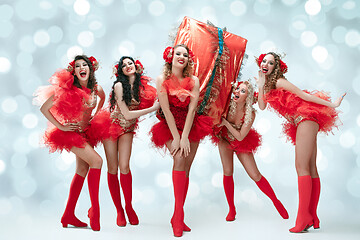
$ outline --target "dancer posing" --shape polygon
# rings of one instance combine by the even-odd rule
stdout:
[[[92,121],[91,134],[98,144],[102,140],[106,156],[108,169],[107,179],[110,192],[117,211],[117,226],[126,226],[126,221],[120,195],[120,187],[118,175],[118,167],[120,170],[120,181],[124,196],[125,202],[125,208],[130,224],[135,225],[139,223],[138,217],[132,206],[132,177],[129,165],[134,134],[137,127],[139,117],[148,113],[158,110],[160,106],[159,102],[155,102],[156,94],[156,89],[148,84],[149,78],[142,75],[143,71],[143,67],[141,63],[128,56],[123,56],[115,67],[115,73],[116,79],[113,84],[112,90],[110,94],[110,105],[109,109],[103,109],[96,115]]]
[[[182,236],[183,232],[192,230],[184,224],[184,211],[183,207],[185,201],[189,183],[189,174],[190,168],[195,156],[200,140],[211,133],[212,123],[211,118],[206,116],[196,114],[196,110],[199,96],[199,79],[192,75],[193,67],[192,53],[186,45],[180,44],[175,46],[166,48],[163,55],[165,62],[163,74],[157,77],[157,91],[161,107],[161,112],[158,117],[161,121],[154,125],[151,130],[153,144],[159,148],[167,147],[172,156],[174,161],[172,175],[175,200],[174,214],[171,220],[174,236],[178,237]]]
[[[312,226],[319,229],[319,219],[316,212],[320,194],[320,181],[316,165],[317,145],[317,135],[319,131],[329,133],[336,124],[338,116],[338,112],[334,109],[340,105],[345,94],[334,102],[330,102],[330,98],[325,93],[317,91],[311,92],[301,90],[287,80],[284,75],[287,71],[287,65],[280,58],[278,54],[270,52],[266,54],[261,54],[257,60],[257,63],[260,69],[258,78],[256,78],[259,89],[258,103],[261,110],[265,109],[268,102],[272,109],[280,115],[287,119],[283,130],[287,137],[295,146],[295,165],[298,177],[299,205],[295,226],[289,232],[298,233],[304,231]]]
[[[255,117],[255,111],[252,106],[256,101],[252,85],[248,81],[235,83],[233,90],[233,98],[230,100],[229,109],[226,119],[222,117],[222,122],[214,128],[212,139],[218,146],[224,172],[223,183],[225,193],[229,207],[229,212],[226,218],[226,221],[234,221],[236,213],[234,202],[233,157],[234,153],[235,153],[251,179],[256,183],[260,190],[268,196],[271,200],[279,213],[284,219],[288,219],[288,213],[282,204],[277,198],[272,188],[264,176],[262,176],[258,169],[253,155],[261,143],[261,137],[252,127]]]
[[[101,87],[97,83],[93,72],[98,68],[98,63],[94,57],[89,58],[84,55],[78,55],[69,65],[68,70],[58,70],[50,79],[51,86],[40,88],[37,94],[37,101],[43,103],[40,109],[43,114],[53,125],[46,130],[44,137],[45,144],[50,148],[50,152],[60,151],[65,150],[73,152],[76,156],[76,172],[72,180],[70,187],[70,192],[65,211],[61,219],[62,226],[66,228],[69,224],[78,227],[86,227],[87,224],[79,220],[74,213],[77,201],[83,185],[86,175],[88,175],[88,182],[91,204],[88,215],[90,219],[90,226],[95,231],[100,231],[100,212],[98,196],[100,176],[102,164],[102,159],[98,153],[93,149],[91,135],[88,134],[90,120],[92,112],[97,104],[97,95],[101,98],[97,110],[98,111],[104,103],[105,95]]]

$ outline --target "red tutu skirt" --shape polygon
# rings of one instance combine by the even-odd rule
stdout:
[[[207,136],[211,134],[212,130],[212,120],[209,116],[199,115],[196,114],[194,118],[193,124],[191,129],[189,133],[189,141],[194,142],[199,142]],[[169,140],[173,140],[173,138],[169,128],[165,119],[160,117],[160,122],[156,123],[150,130],[151,140],[157,148],[164,148]],[[184,124],[181,125],[177,124],[177,128],[180,135],[182,134]],[[186,114],[181,117],[186,119]],[[186,121],[183,119],[184,121],[179,121],[184,123]],[[175,117],[175,122],[178,122]]]
[[[211,139],[214,144],[218,145],[221,139],[226,140],[229,144],[229,148],[238,154],[243,153],[255,153],[259,147],[260,147],[262,142],[262,138],[261,136],[255,129],[251,128],[249,132],[243,140],[241,141],[236,140],[236,138],[232,136],[232,135],[225,126],[222,126],[220,131],[217,129],[215,129],[211,136]],[[218,133],[215,134],[215,132],[219,132]]]
[[[87,132],[88,135],[91,136],[91,142],[95,147],[99,144],[104,140],[110,139],[114,141],[122,135],[126,133],[134,133],[138,126],[138,120],[136,120],[134,124],[132,124],[128,127],[124,128],[120,126],[119,122],[113,120],[110,115],[110,112],[104,109],[100,110],[90,122],[90,126]]]
[[[334,127],[338,127],[339,124],[338,115],[339,112],[333,108],[311,102],[306,101],[302,99],[295,94],[281,88],[272,90],[266,94],[266,100],[274,111],[280,115],[286,118],[288,121],[283,124],[283,132],[286,136],[288,140],[292,142],[295,146],[296,141],[296,137],[297,127],[300,122],[307,120],[313,121],[319,124],[319,132],[322,132],[326,134],[330,133]],[[318,97],[327,101],[330,101],[330,97],[324,92],[318,91],[309,92],[305,90],[308,93]]]
[[[87,129],[83,132],[81,132],[63,131],[54,126],[50,126],[46,131],[43,137],[44,144],[48,147],[50,152],[52,152],[59,151],[60,153],[64,150],[70,152],[71,148],[73,147],[84,148],[87,143],[89,143],[92,147],[91,141],[88,134]]]

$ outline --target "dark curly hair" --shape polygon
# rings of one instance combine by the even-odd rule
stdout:
[[[123,83],[122,84],[123,90],[123,99],[121,100],[125,101],[126,105],[130,106],[132,98],[133,98],[137,101],[139,101],[139,89],[141,85],[141,74],[136,71],[135,74],[135,80],[133,84],[133,90],[131,93],[131,85],[130,85],[128,76],[124,75],[123,71],[122,70],[123,61],[126,59],[130,59],[133,63],[137,71],[138,66],[136,65],[134,60],[132,57],[128,56],[125,56],[121,57],[118,63],[118,68],[116,69],[117,75],[116,79],[113,84],[110,96],[110,113],[114,110],[116,103],[114,88],[115,84],[119,82]]]
[[[265,87],[264,85],[265,91],[267,91],[277,88],[276,87],[276,83],[279,78],[283,78],[286,79],[283,74],[280,67],[280,56],[277,54],[273,52],[268,52],[266,55],[270,54],[271,55],[274,57],[275,63],[274,69],[271,74],[270,73],[266,82],[265,83]]]
[[[95,85],[96,87],[97,83],[94,72],[94,67],[92,63],[86,55],[77,55],[76,57],[75,55],[74,61],[81,60],[81,59],[85,61],[88,65],[90,70],[89,79],[87,85],[87,89],[88,87],[91,91],[92,93],[95,89]],[[74,85],[79,88],[82,88],[82,86],[81,86],[77,76],[74,73],[74,80],[73,85]]]

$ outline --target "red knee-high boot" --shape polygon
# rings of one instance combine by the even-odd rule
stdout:
[[[112,199],[116,208],[117,212],[117,225],[120,226],[126,226],[126,221],[123,208],[121,203],[120,190],[119,180],[117,174],[112,174],[108,172],[107,177],[108,181],[108,185]]]
[[[311,213],[310,215],[309,208],[312,189],[312,180],[310,175],[305,175],[307,176],[299,176],[298,179],[299,202],[299,204],[295,227],[294,227],[288,230],[293,233],[297,233],[302,232],[312,226],[313,223]]]
[[[226,216],[226,221],[235,221],[236,211],[234,203],[234,184],[233,175],[229,176],[223,175],[223,184],[224,190],[229,207],[229,211],[227,217]]]
[[[88,212],[88,215],[90,219],[90,225],[93,231],[99,231],[100,229],[100,217],[99,196],[99,187],[100,181],[101,169],[91,168],[90,169],[88,175],[88,185],[91,204],[91,207]]]
[[[317,215],[317,206],[319,201],[320,193],[320,179],[318,178],[312,178],[312,190],[310,204],[309,211],[313,218],[313,224],[314,229],[316,229],[320,228],[319,223],[319,219]]]
[[[72,225],[76,227],[87,227],[87,224],[79,220],[75,215],[75,210],[76,204],[78,200],[85,178],[77,174],[75,174],[72,180],[70,187],[69,195],[66,207],[63,215],[61,219],[61,222],[64,228],[68,226],[68,224]]]
[[[260,180],[257,182],[256,183],[260,190],[266,195],[270,198],[277,210],[283,219],[288,219],[289,217],[288,213],[284,206],[283,205],[277,198],[271,186],[265,177],[262,176]]]
[[[184,227],[184,212],[183,208],[185,192],[186,178],[185,171],[175,171],[174,169],[172,173],[174,192],[175,202],[174,213],[172,219],[172,224],[173,232],[175,237],[181,237],[183,233]]]
[[[186,177],[185,186],[184,200],[183,203],[184,201],[183,205],[184,205],[186,198],[188,190],[189,184],[189,177]],[[191,231],[191,227],[190,229],[184,222],[184,227],[183,231],[189,232]]]
[[[129,221],[131,225],[138,225],[139,223],[138,217],[133,209],[132,204],[132,177],[131,172],[130,170],[128,174],[124,174],[120,173],[120,181],[124,196],[125,202],[125,208],[128,218]]]

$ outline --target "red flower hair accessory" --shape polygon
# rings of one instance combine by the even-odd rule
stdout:
[[[189,58],[193,63],[194,61],[195,55],[194,54],[191,50],[190,48],[189,50]]]
[[[99,66],[99,64],[97,60],[92,56],[88,58],[92,64],[93,68],[94,71],[98,70]],[[72,75],[74,74],[75,64],[75,60],[74,60],[68,64],[67,71],[71,73]]]
[[[257,103],[258,99],[258,92],[254,92],[253,97],[253,104]]]
[[[113,68],[113,72],[116,77],[118,77],[118,66],[120,65],[116,64]]]
[[[174,48],[172,47],[168,47],[164,50],[163,57],[163,58],[165,61],[166,62],[170,64],[172,63]]]
[[[288,68],[286,64],[280,59],[279,58],[280,68],[283,74],[287,72],[288,70]],[[257,61],[257,63],[260,68],[260,65],[264,58],[267,54],[262,54],[256,59]]]
[[[144,70],[144,68],[142,64],[139,60],[136,60],[135,63],[137,69],[136,70],[137,73],[142,74]]]

